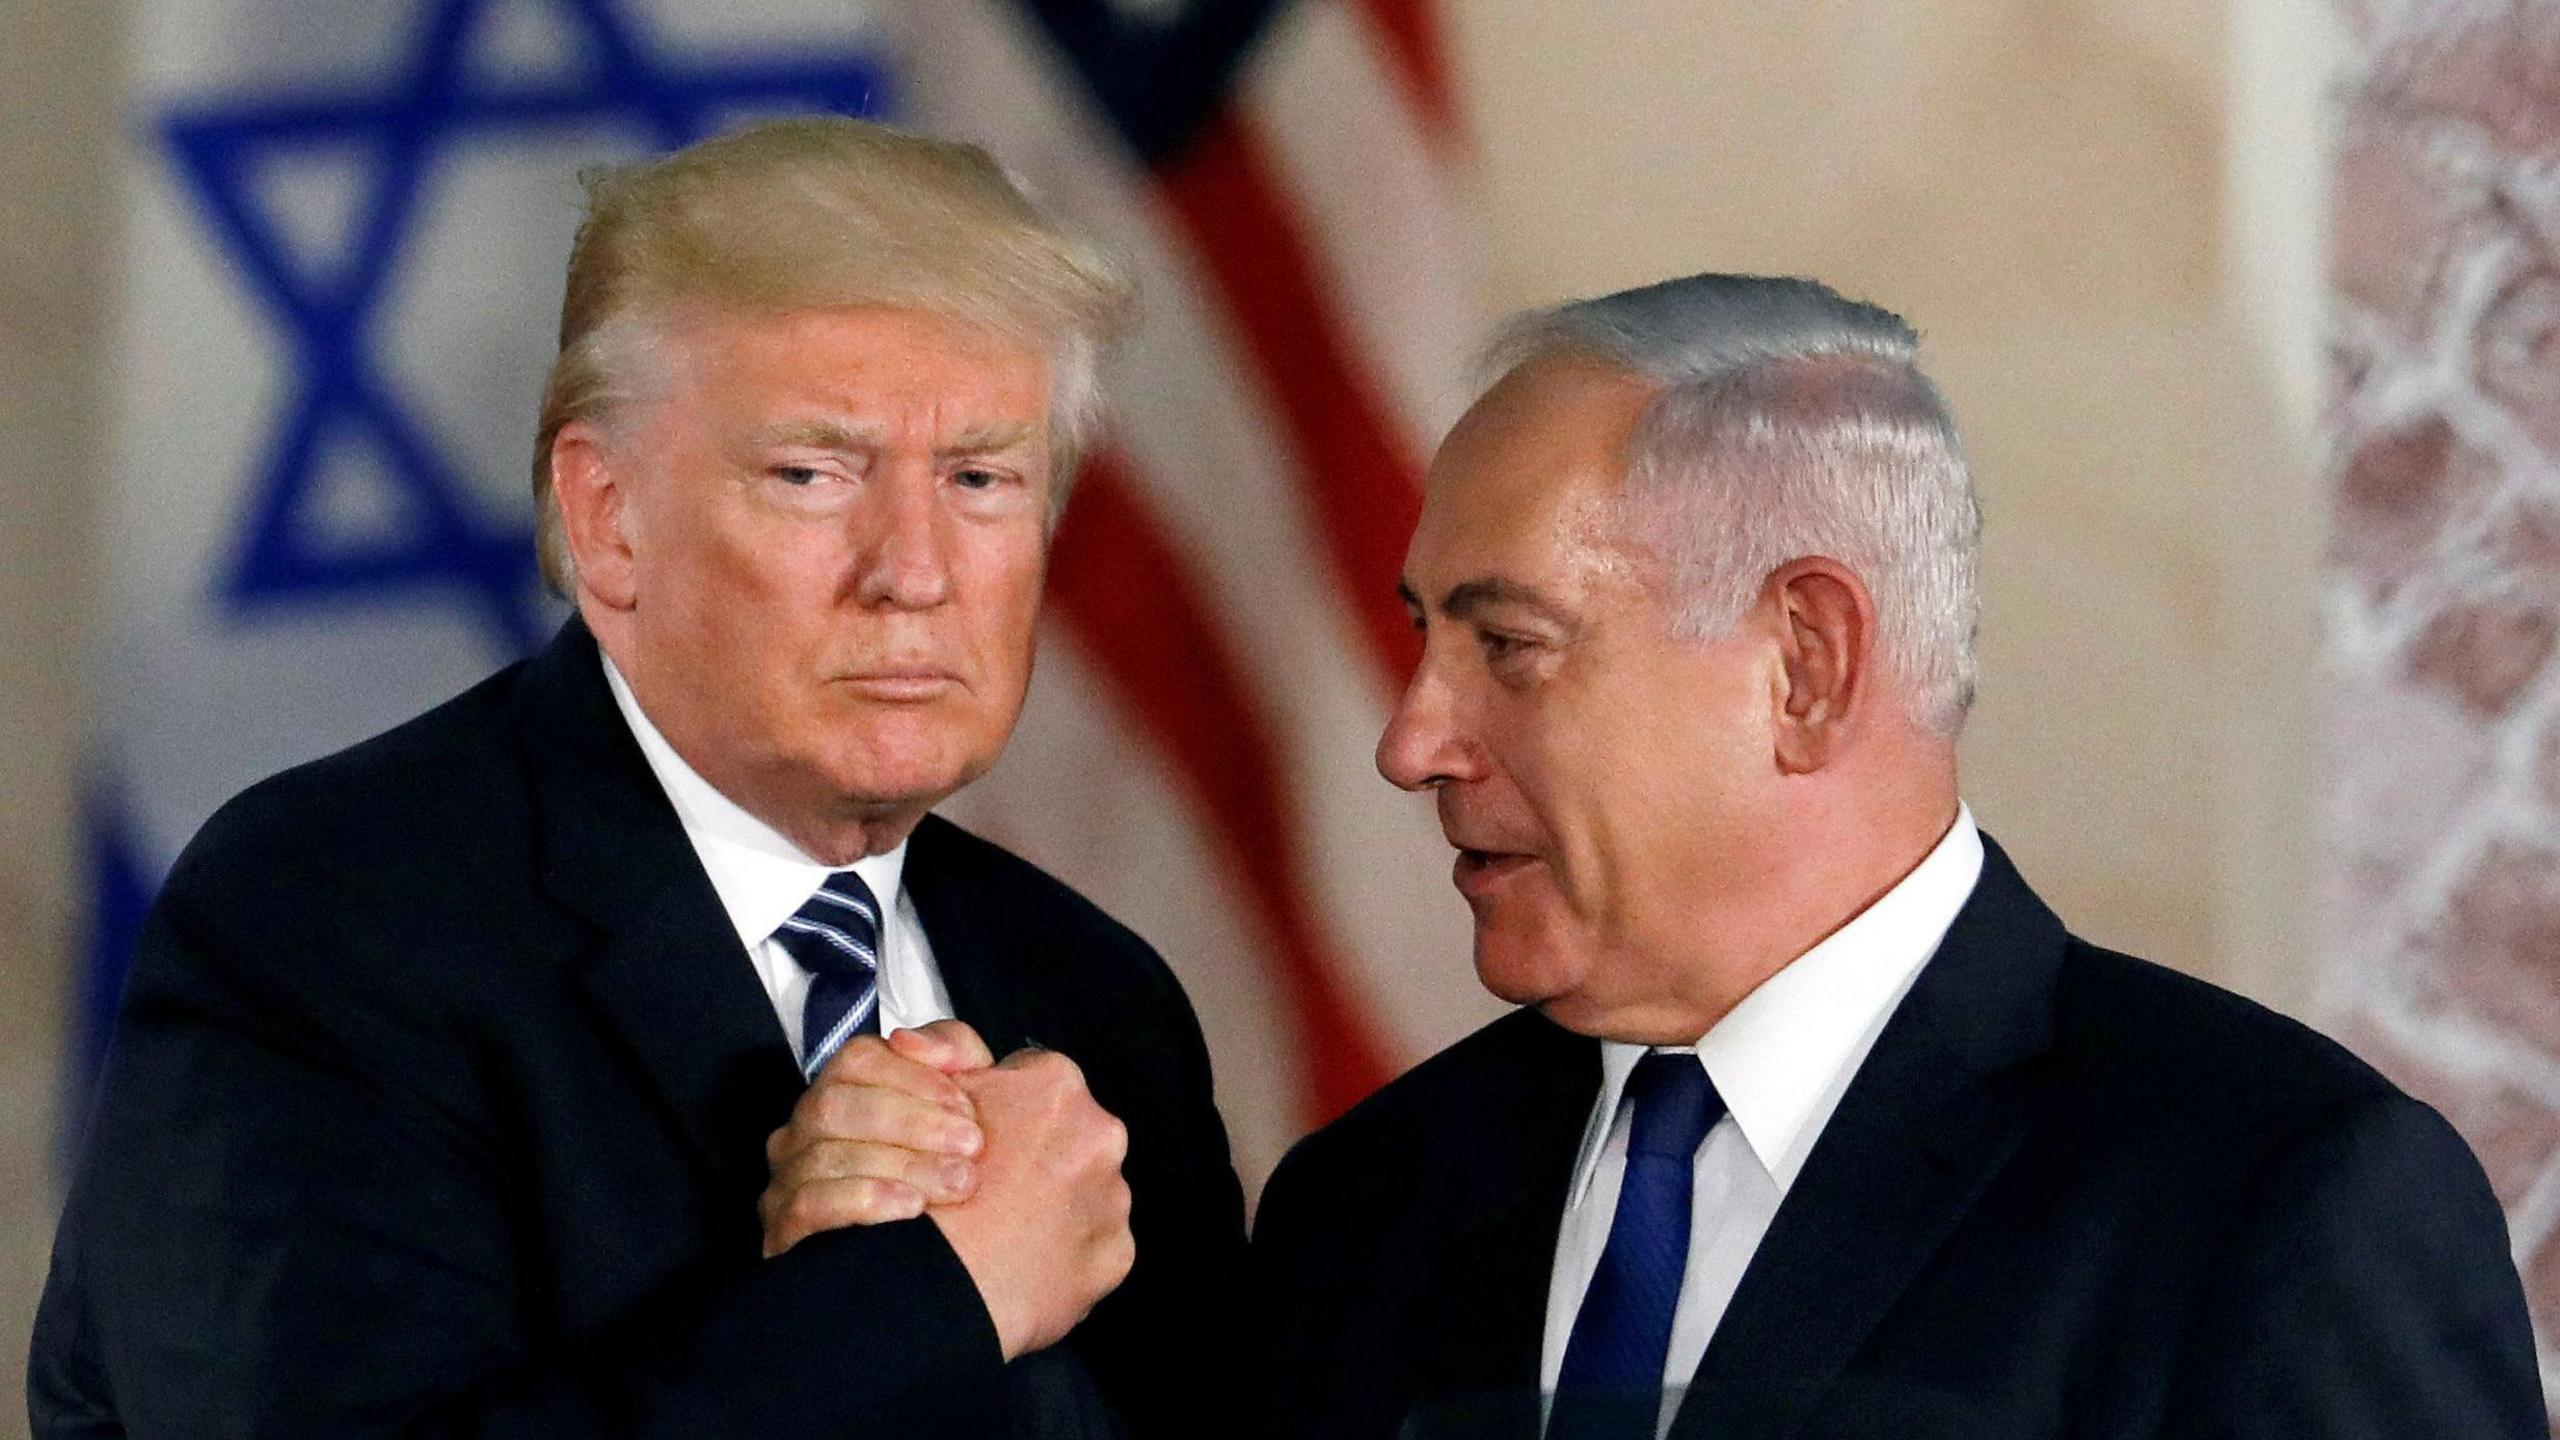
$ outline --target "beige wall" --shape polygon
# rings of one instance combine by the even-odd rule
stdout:
[[[2082,932],[2295,1005],[2307,996],[2290,938],[2299,663],[2311,616],[2309,491],[2239,289],[2226,238],[2224,115],[2235,93],[2226,7],[2217,0],[1886,0],[1782,6],[1631,0],[1591,6],[1478,0],[1449,8],[1484,173],[1499,300],[1525,305],[1702,268],[1810,273],[1912,317],[1970,439],[1988,512],[1983,698],[1966,742],[1966,791],[1984,823]]]
[[[2225,115],[2270,93],[2244,81],[2300,63],[2263,36],[2234,51],[2216,0],[1869,0],[1776,7],[1677,0],[1471,0],[1446,7],[1482,172],[1497,301],[1526,304],[1705,267],[1809,272],[1906,311],[1922,328],[1976,450],[1991,521],[1984,700],[1967,747],[1968,791],[1985,822],[2084,932],[2296,1004],[2306,992],[2292,909],[2299,681],[2316,510],[2282,435],[2306,401],[2287,377],[2283,297],[2234,300],[2257,258],[2228,251],[2225,235],[2302,217],[2252,200],[2288,173],[2279,148],[2230,207]],[[14,223],[0,233],[0,795],[9,841],[0,861],[0,1277],[0,1433],[17,1433],[18,1371],[49,1223],[48,1151],[70,913],[70,783],[77,750],[100,395],[92,380],[103,279],[118,6],[15,6],[0,63],[0,186]]]
[[[90,498],[103,452],[104,393],[97,366],[111,253],[109,242],[118,6],[77,4],[10,6],[0,51],[0,187],[10,222],[0,229],[0,818],[0,1099],[0,1434],[22,1434],[24,1345],[44,1267],[54,1210],[53,1145],[64,979],[74,938],[72,809],[80,744],[85,648],[92,612]]]

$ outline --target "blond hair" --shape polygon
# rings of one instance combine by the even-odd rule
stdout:
[[[1052,363],[1052,513],[1064,505],[1081,455],[1100,417],[1099,358],[1134,320],[1135,288],[1111,255],[1055,227],[982,149],[854,119],[825,117],[770,122],[704,141],[653,161],[583,173],[588,208],[569,257],[557,355],[545,390],[532,469],[539,555],[545,581],[564,597],[573,591],[574,569],[550,476],[556,436],[571,421],[596,421],[637,398],[662,325],[686,307],[753,315],[850,306],[912,307],[1046,350]]]

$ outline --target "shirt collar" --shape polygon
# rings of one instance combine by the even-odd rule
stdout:
[[[1785,1193],[1884,1024],[1943,939],[1977,883],[1983,863],[1983,844],[1969,808],[1961,805],[1955,823],[1916,867],[1881,898],[1753,990],[1692,1047],[1754,1155]],[[1573,1199],[1581,1199],[1612,1127],[1627,1080],[1649,1046],[1604,1040],[1600,1104],[1577,1166]]]
[[[835,869],[812,858],[788,838],[719,791],[688,764],[647,717],[617,667],[608,657],[602,661],[610,690],[656,778],[667,795],[743,945],[752,951],[803,905]],[[906,850],[904,841],[889,851],[857,860],[851,867],[879,900],[884,918],[897,907]]]

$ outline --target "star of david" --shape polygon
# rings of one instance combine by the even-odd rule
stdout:
[[[252,478],[243,528],[218,586],[225,609],[235,616],[276,603],[416,597],[463,605],[494,643],[511,654],[537,645],[545,622],[535,592],[529,506],[495,514],[374,354],[373,332],[438,160],[451,149],[484,139],[608,123],[635,129],[650,144],[671,149],[697,138],[740,107],[876,114],[887,90],[877,58],[857,51],[682,60],[655,47],[616,0],[425,0],[409,52],[365,87],[323,94],[307,90],[188,106],[166,116],[161,133],[208,224],[286,340],[293,364],[273,430]],[[357,217],[345,254],[298,262],[252,179],[266,160],[353,145],[365,155]],[[409,518],[389,537],[329,539],[311,517],[327,447],[354,439],[379,455]],[[471,41],[496,4],[547,5],[580,52],[562,75],[523,80],[474,73]]]

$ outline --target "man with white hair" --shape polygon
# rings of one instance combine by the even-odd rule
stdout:
[[[1038,215],[981,151],[845,119],[765,125],[591,180],[533,467],[544,571],[577,611],[546,651],[384,737],[257,785],[222,809],[178,860],[145,931],[34,1335],[29,1412],[39,1437],[887,1437],[1212,1434],[1244,1261],[1242,1215],[1196,1019],[1160,958],[1059,882],[927,812],[993,764],[1024,702],[1048,542],[1095,415],[1095,366],[1132,304],[1115,266]],[[974,1033],[935,1050],[904,1031],[958,1018]],[[882,1168],[873,1133],[912,1145],[913,1165]],[[958,1050],[971,1068],[951,1079],[914,1057]]]
[[[1500,378],[1453,430],[1435,463],[1402,584],[1425,650],[1377,749],[1387,779],[1434,798],[1474,920],[1478,978],[1521,1009],[1435,1057],[1293,1151],[1268,1185],[1256,1227],[1261,1417],[1273,1437],[1799,1437],[2537,1437],[2546,1434],[2527,1318],[2498,1208],[2474,1158],[2442,1120],[2322,1037],[2224,992],[2071,937],[1959,800],[1955,740],[1973,694],[1978,512],[1950,419],[1902,320],[1807,281],[1707,275],[1564,306],[1520,321],[1498,352]]]

